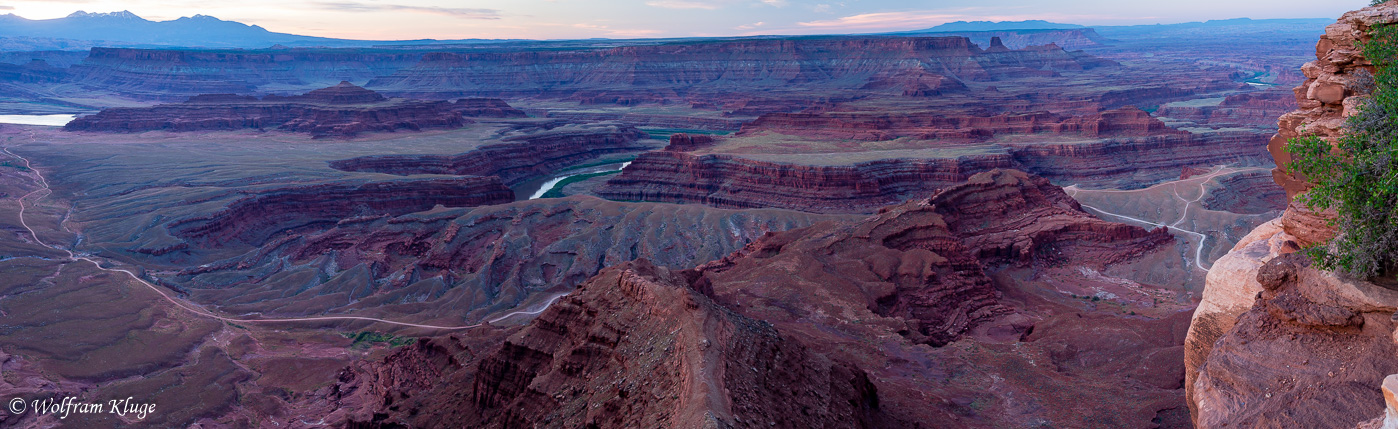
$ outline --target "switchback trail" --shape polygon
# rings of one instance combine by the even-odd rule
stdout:
[[[66,253],[71,260],[91,263],[99,270],[116,273],[122,273],[158,294],[173,305],[197,315],[226,322],[244,324],[293,323],[336,321],[366,321],[391,325],[436,330],[463,330],[479,327],[521,315],[538,315],[568,293],[555,294],[536,309],[515,311],[477,324],[458,326],[444,326],[395,321],[369,317],[351,316],[325,316],[290,318],[272,318],[246,319],[222,316],[172,296],[157,286],[141,278],[133,272],[125,269],[103,267],[98,260],[87,256],[80,256],[67,249],[45,243],[27,223],[24,217],[26,209],[25,202],[29,197],[42,192],[53,193],[45,177],[31,165],[29,160],[10,151],[8,147],[0,147],[0,151],[24,162],[26,168],[37,176],[41,188],[19,198],[20,209],[18,217],[22,225],[41,246]]]

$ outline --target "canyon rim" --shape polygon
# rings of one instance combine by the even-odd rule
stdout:
[[[500,5],[287,2],[273,8],[330,29],[376,13],[384,32],[339,38],[283,33],[201,14],[167,21],[145,20],[184,10],[132,0],[131,12],[87,13],[42,19],[29,0],[1,8],[0,53],[0,402],[0,427],[399,428],[589,428],[1394,427],[1398,422],[1398,287],[1322,269],[1309,251],[1345,234],[1335,212],[1311,209],[1305,196],[1319,183],[1296,169],[1298,138],[1339,141],[1385,88],[1385,59],[1365,57],[1377,31],[1398,22],[1398,0],[1315,17],[1313,9],[1286,10],[1301,19],[1238,19],[1225,5],[1153,23],[1129,6],[1106,8],[1098,19],[1073,1],[1025,20],[954,22],[937,11],[796,2],[652,2],[600,24],[570,2],[548,2],[559,11]],[[394,28],[429,33],[440,23],[501,36],[369,40]],[[731,31],[683,33],[700,17],[748,20]],[[525,18],[539,31],[573,31],[562,37],[508,35]],[[667,30],[623,31],[635,16],[670,23]],[[776,22],[774,12],[810,17]]]

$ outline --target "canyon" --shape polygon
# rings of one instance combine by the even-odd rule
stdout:
[[[177,104],[163,104],[143,108],[131,107],[106,109],[96,114],[80,117],[64,126],[67,131],[141,132],[155,130],[186,131],[230,130],[244,128],[275,128],[289,131],[306,132],[318,137],[338,136],[343,137],[371,131],[419,130],[437,128],[459,128],[467,123],[463,116],[486,117],[524,117],[524,113],[499,100],[479,99],[463,99],[453,103],[442,101],[431,102],[388,98],[345,81],[335,86],[314,90],[299,96],[282,96],[270,95],[260,98],[230,94],[199,95]]]
[[[1307,134],[1332,140],[1344,132],[1344,122],[1370,94],[1364,83],[1374,68],[1358,45],[1369,41],[1371,29],[1398,19],[1398,6],[1390,2],[1346,13],[1320,36],[1313,60],[1300,68],[1306,78],[1293,92],[1299,108],[1280,117],[1277,133],[1268,146],[1278,165],[1271,177],[1285,190],[1286,212],[1252,231],[1218,261],[1208,275],[1201,303],[1195,313],[1185,345],[1188,400],[1196,425],[1216,428],[1224,425],[1281,426],[1378,427],[1391,425],[1395,410],[1392,383],[1385,380],[1398,369],[1394,358],[1393,315],[1398,299],[1391,287],[1316,268],[1303,249],[1327,241],[1338,232],[1327,220],[1334,213],[1315,213],[1296,198],[1312,186],[1285,166],[1292,159],[1285,146],[1287,140]]]
[[[1368,401],[1345,414],[1345,422],[1374,419],[1384,409],[1372,379],[1392,372],[1385,360],[1350,366],[1334,377],[1305,373],[1324,387],[1274,397],[1328,404],[1291,420],[1265,420],[1280,409],[1264,381],[1292,375],[1272,355],[1306,355],[1317,369],[1390,351],[1387,294],[1315,272],[1287,253],[1324,236],[1323,221],[1287,200],[1302,188],[1286,171],[1273,134],[1335,119],[1351,101],[1333,99],[1331,84],[1362,61],[1334,53],[1307,67],[1293,40],[1322,26],[1271,21],[1210,23],[1210,31],[1247,34],[1235,50],[1181,27],[733,38],[463,42],[361,47],[138,48],[97,46],[82,52],[0,52],[0,113],[80,115],[63,127],[0,123],[0,368],[0,396],[138,397],[163,409],[140,423],[103,416],[0,415],[0,427],[84,426],[337,427],[1187,427],[1237,421],[1308,425],[1336,416],[1345,400]],[[549,178],[579,175],[529,200]]]
[[[1060,183],[1113,188],[1137,188],[1178,176],[1181,167],[1223,164],[1266,165],[1265,138],[1251,131],[1193,133],[1170,128],[1141,110],[1127,107],[1087,117],[1057,118],[1050,114],[1032,114],[960,120],[928,117],[925,124],[901,125],[924,119],[904,114],[894,123],[887,117],[859,117],[852,125],[824,116],[813,119],[784,117],[779,121],[758,119],[733,136],[693,149],[682,144],[666,151],[643,154],[619,175],[596,190],[598,195],[613,199],[709,204],[718,207],[777,207],[818,212],[869,213],[883,206],[958,183],[974,174],[996,168],[1014,168],[1038,174]],[[761,133],[758,127],[782,131],[782,138]],[[865,143],[823,144],[835,140],[872,141]],[[816,130],[824,135],[812,138],[807,130]]]
[[[545,422],[609,425],[647,424],[682,425],[701,420],[736,426],[823,427],[837,426],[896,427],[949,424],[979,426],[1031,421],[1077,424],[1090,421],[1129,426],[1187,417],[1171,398],[1180,391],[1178,346],[1169,345],[1171,336],[1181,336],[1189,305],[1172,299],[1179,290],[1110,277],[1137,271],[1125,267],[1139,264],[1169,267],[1170,234],[1096,220],[1084,212],[1062,191],[1043,180],[1016,171],[998,170],[979,175],[930,199],[892,207],[880,215],[837,226],[822,224],[767,235],[727,257],[687,270],[661,268],[643,260],[606,269],[527,326],[489,334],[507,337],[497,348],[463,347],[463,337],[426,340],[382,360],[351,369],[330,396],[311,400],[303,407],[343,407],[347,404],[374,404],[370,410],[336,413],[337,418],[364,424],[507,426]],[[1133,335],[1109,349],[1063,336],[1084,324],[1164,335]],[[1132,398],[1103,414],[1042,405],[1065,395],[1082,397],[1087,403]],[[1047,285],[1079,288],[1070,291],[1109,297],[1084,301]],[[971,387],[998,378],[1010,390],[990,391]],[[1074,264],[1089,264],[1103,271],[1070,269]],[[811,292],[825,298],[816,302],[798,298]],[[1002,373],[1008,362],[1026,372]],[[765,392],[792,392],[779,400]],[[897,338],[869,343],[858,338]],[[1022,384],[1029,379],[1063,381]],[[1033,359],[1056,362],[1036,367]],[[1043,273],[1024,278],[1025,270]]]

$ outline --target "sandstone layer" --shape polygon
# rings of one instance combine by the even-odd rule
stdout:
[[[1311,268],[1304,254],[1294,253],[1273,258],[1257,270],[1255,282],[1261,289],[1250,307],[1215,344],[1199,367],[1191,397],[1199,427],[1248,426],[1290,427],[1353,427],[1384,413],[1384,399],[1380,387],[1385,377],[1398,372],[1398,347],[1395,343],[1393,313],[1398,310],[1398,292],[1366,282],[1345,279]]]
[[[0,82],[37,83],[48,83],[59,82],[67,78],[67,71],[54,67],[45,61],[39,59],[35,59],[23,65],[0,63]]]
[[[449,207],[463,207],[505,203],[513,201],[513,192],[502,184],[498,177],[464,177],[453,179],[400,180],[359,183],[344,181],[320,185],[278,188],[254,191],[249,195],[229,204],[225,209],[206,217],[181,220],[168,225],[175,234],[206,247],[216,247],[238,242],[259,246],[274,235],[317,224],[338,222],[342,219],[365,216],[393,216],[428,210],[438,205]]]
[[[1191,122],[1195,124],[1217,128],[1232,127],[1275,129],[1278,117],[1297,108],[1295,93],[1288,90],[1270,90],[1266,91],[1232,94],[1225,97],[1216,104],[1195,105],[1191,103],[1169,104],[1160,107],[1154,114],[1162,117]]]
[[[312,91],[300,96],[267,96],[260,99],[250,96],[220,95],[205,95],[193,97],[183,103],[159,105],[147,108],[113,108],[73,120],[63,128],[70,131],[138,132],[160,130],[183,132],[251,128],[307,132],[315,136],[352,136],[362,132],[458,128],[467,123],[460,110],[516,115],[517,111],[495,108],[483,110],[470,102],[454,104],[440,101],[390,100],[372,91],[344,82],[336,86]]]
[[[915,153],[863,162],[822,165],[803,164],[818,155],[755,156],[742,154],[704,153],[703,147],[682,144],[669,151],[645,153],[596,191],[602,197],[619,200],[709,204],[716,207],[773,207],[824,213],[869,213],[883,206],[919,197],[960,182],[975,174],[998,168],[1014,168],[1038,174],[1059,183],[1098,187],[1138,188],[1179,175],[1180,165],[1261,164],[1266,157],[1260,136],[1248,133],[1199,135],[1173,131],[1163,136],[1103,139],[1099,141],[1027,144],[1009,143],[957,152],[965,146],[947,146],[948,155]],[[819,154],[839,159],[840,153]],[[701,154],[680,151],[700,149]]]
[[[437,338],[385,359],[348,370],[330,397],[308,398],[308,403],[349,408],[335,418],[367,425],[454,426],[644,426],[676,424],[689,427],[989,427],[1026,424],[1173,427],[1183,422],[1178,341],[1187,318],[1181,306],[1126,298],[1133,293],[1164,293],[1164,289],[1110,276],[1138,271],[1139,264],[1168,265],[1173,239],[1164,229],[1153,231],[1093,219],[1059,188],[1017,171],[995,171],[976,176],[931,198],[892,207],[862,221],[844,224],[826,223],[769,235],[724,258],[686,271],[664,270],[639,261],[602,272],[493,349],[459,346],[461,339]],[[1070,298],[1056,284],[1116,288],[1094,300]],[[1142,313],[1130,315],[1096,305],[1099,301],[1121,303]]]
[[[912,196],[929,194],[937,189],[962,181],[976,172],[1012,166],[1008,156],[953,160],[909,160],[893,159],[849,166],[812,166],[760,161],[727,155],[698,155],[668,151],[642,154],[618,175],[596,190],[600,196],[616,200],[697,203],[718,207],[741,208],[768,207],[792,209],[820,213],[870,213],[883,206],[897,203]]]
[[[86,59],[69,69],[75,80],[85,87],[114,90],[129,97],[152,100],[175,101],[199,94],[250,93],[265,85],[289,87],[311,87],[343,81],[360,82],[410,66],[421,59],[422,53],[413,51],[368,51],[360,49],[273,49],[237,52],[164,49],[158,49],[92,48]]]
[[[1209,188],[1207,193],[1199,202],[1204,209],[1244,214],[1257,214],[1285,210],[1287,200],[1284,189],[1277,185],[1270,174],[1259,171],[1242,174],[1225,175],[1218,179],[1218,186]]]
[[[681,98],[690,93],[745,93],[764,88],[788,91],[793,87],[854,89],[901,73],[922,70],[924,82],[946,82],[948,89],[958,86],[957,80],[987,80],[1019,74],[1053,74],[1057,70],[1079,70],[1113,64],[1051,45],[1008,51],[987,52],[961,37],[833,37],[789,39],[752,39],[699,44],[667,44],[556,51],[488,53],[428,53],[418,65],[369,81],[369,86],[400,94],[428,97],[453,97],[466,95],[571,97],[580,101],[625,104]],[[903,93],[906,88],[889,86],[888,90]],[[863,82],[848,88],[850,82]]]
[[[907,114],[900,112],[884,112],[880,114],[865,112],[832,112],[792,114],[778,113],[764,115],[752,122],[745,124],[738,134],[753,134],[765,131],[818,138],[878,141],[901,137],[928,140],[988,140],[1000,135],[1030,134],[1045,135],[1071,135],[1095,138],[1179,135],[1188,133],[1167,127],[1164,123],[1136,107],[1124,107],[1081,116],[1067,115],[1043,111],[985,116],[974,115],[952,116],[931,112],[920,114]]]
[[[1313,269],[1299,250],[1328,240],[1334,234],[1333,227],[1292,198],[1283,216],[1251,232],[1210,271],[1200,305],[1193,318],[1186,344],[1187,387],[1193,418],[1200,427],[1247,426],[1288,427],[1353,427],[1383,413],[1384,401],[1379,387],[1384,377],[1398,371],[1392,315],[1398,307],[1398,293],[1375,284]],[[1290,198],[1307,189],[1307,183],[1284,168],[1290,157],[1283,149],[1287,140],[1308,133],[1333,141],[1343,130],[1343,123],[1369,90],[1360,84],[1372,66],[1358,54],[1357,45],[1374,25],[1398,21],[1398,4],[1392,2],[1347,13],[1327,29],[1316,48],[1316,60],[1302,68],[1308,80],[1294,91],[1300,108],[1281,117],[1278,132],[1268,147],[1279,166],[1272,174]]]
[[[639,260],[608,269],[568,297],[564,298],[494,350],[462,350],[451,337],[421,343],[385,360],[394,371],[346,372],[332,401],[359,405],[360,413],[337,412],[331,420],[354,425],[405,424],[415,427],[811,427],[907,427],[884,414],[877,389],[863,370],[813,352],[767,324],[730,311],[691,286],[693,272],[674,272]],[[431,369],[422,380],[403,370],[420,366]],[[387,412],[365,413],[376,408]]]
[[[846,216],[824,216],[777,210],[723,210],[700,206],[682,206],[647,203],[619,203],[588,197],[533,200],[467,209],[440,209],[399,216],[384,213],[346,217],[282,235],[239,254],[162,276],[162,280],[224,310],[237,313],[256,311],[287,315],[370,311],[473,323],[488,314],[538,302],[542,297],[571,289],[608,267],[642,257],[659,266],[682,269],[723,257],[768,232],[783,231],[823,221],[847,220]],[[206,235],[245,232],[259,225],[248,221],[234,224],[232,219],[222,231],[209,224],[198,231]],[[192,230],[202,223],[192,223],[176,231]],[[429,202],[438,197],[420,197],[415,200]]]
[[[1031,46],[1041,46],[1051,44],[1067,49],[1074,50],[1101,45],[1104,40],[1093,28],[1082,28],[1080,29],[1023,30],[997,31],[940,32],[923,34],[939,36],[954,36],[967,37],[979,46],[993,46],[998,45],[1006,49],[1020,49]]]
[[[543,131],[503,137],[499,143],[486,145],[465,153],[451,156],[427,155],[389,155],[361,157],[330,162],[330,167],[344,171],[384,173],[398,175],[433,174],[496,176],[511,185],[528,178],[551,174],[561,168],[606,154],[644,150],[651,147],[649,143],[641,141],[646,135],[633,127],[610,123],[561,126]]]
[[[1370,31],[1374,26],[1398,21],[1398,10],[1391,7],[1371,7],[1344,14],[1337,22],[1327,27],[1316,46],[1315,60],[1304,65],[1301,69],[1307,79],[1293,90],[1300,108],[1279,118],[1279,130],[1267,146],[1279,167],[1274,171],[1275,180],[1284,187],[1291,198],[1309,188],[1304,178],[1286,168],[1292,157],[1286,151],[1287,141],[1300,136],[1318,136],[1334,143],[1343,132],[1345,120],[1363,103],[1373,84],[1373,64],[1362,55],[1361,43],[1368,40]],[[1289,210],[1282,226],[1290,233],[1304,239],[1303,247],[1324,241],[1334,234],[1333,229],[1319,225],[1328,216],[1297,207]]]

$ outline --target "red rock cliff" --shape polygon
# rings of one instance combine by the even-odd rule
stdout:
[[[340,182],[317,185],[277,188],[249,192],[249,195],[229,204],[225,209],[205,217],[179,221],[168,225],[175,234],[212,247],[222,246],[234,241],[255,245],[260,245],[275,234],[319,223],[334,222],[354,216],[397,215],[427,210],[439,205],[458,207],[505,203],[513,200],[513,192],[504,186],[497,177],[465,177],[454,179],[399,180],[375,182]]]
[[[551,425],[568,427],[907,427],[881,411],[878,391],[863,370],[809,351],[767,324],[729,311],[690,286],[694,273],[679,273],[639,261],[608,269],[537,317],[529,326],[512,335],[494,350],[465,350],[430,361],[432,355],[410,349],[384,360],[392,368],[423,366],[443,369],[418,371],[425,379],[393,377],[394,388],[383,389],[384,374],[405,374],[401,371],[347,372],[336,389],[339,402],[365,403],[379,412],[336,416],[357,424],[386,422],[421,427],[466,427],[503,428]]]
[[[1333,140],[1343,132],[1344,122],[1365,97],[1364,75],[1372,68],[1357,46],[1375,25],[1398,22],[1398,1],[1346,13],[1336,23],[1327,27],[1316,48],[1316,60],[1302,67],[1308,80],[1294,90],[1300,108],[1281,117],[1278,132],[1268,147],[1279,166],[1272,175],[1293,201],[1283,216],[1254,230],[1216,263],[1209,272],[1201,302],[1192,319],[1185,346],[1186,388],[1192,415],[1199,427],[1354,427],[1362,423],[1375,428],[1383,423],[1384,398],[1379,386],[1386,376],[1397,371],[1394,312],[1398,310],[1398,293],[1376,284],[1314,269],[1299,249],[1327,240],[1335,233],[1322,216],[1306,210],[1293,199],[1309,185],[1284,168],[1291,158],[1284,150],[1286,140],[1309,133]]]
[[[1044,292],[1045,284],[1019,283],[1020,269],[1055,277],[1057,263],[1103,270],[1172,256],[1170,234],[1101,221],[1078,209],[1071,198],[1044,180],[1010,170],[981,174],[930,199],[896,206],[856,223],[819,225],[770,235],[721,260],[681,272],[655,268],[643,261],[605,270],[492,350],[459,339],[433,340],[345,373],[329,398],[341,411],[327,420],[422,427],[512,427],[542,425],[617,427],[896,427],[1017,426],[1032,422],[1056,426],[1099,425],[1133,427],[1177,424],[1180,410],[1177,335],[1182,317],[1109,315],[1063,296],[1064,305],[1047,303],[1059,292]],[[1070,283],[1095,281],[1074,273]]]
[[[153,130],[184,131],[225,130],[249,128],[269,128],[308,133],[318,137],[333,136],[352,136],[361,132],[429,129],[434,128],[458,128],[468,123],[451,103],[437,101],[389,100],[374,92],[344,82],[337,86],[312,91],[304,95],[286,97],[270,95],[260,99],[227,95],[204,95],[193,97],[184,103],[159,105],[145,108],[112,108],[70,121],[63,129],[70,131],[144,132]]]
[[[829,38],[767,39],[632,46],[600,49],[517,52],[427,53],[418,65],[369,82],[369,86],[397,93],[436,97],[470,95],[515,96],[565,96],[590,94],[616,102],[659,90],[681,95],[688,92],[720,93],[729,92],[749,93],[755,89],[796,87],[857,89],[864,84],[899,74],[914,65],[952,80],[986,80],[1026,73],[1051,73],[1055,70],[1076,70],[1113,65],[1081,53],[1070,53],[1054,46],[988,54],[961,37],[837,37]],[[947,89],[960,84],[947,81]]]
[[[542,132],[504,138],[498,143],[485,145],[468,152],[451,156],[429,155],[390,155],[361,157],[331,162],[330,166],[339,170],[374,172],[399,175],[436,174],[498,176],[507,184],[514,184],[524,179],[553,173],[562,167],[609,153],[643,150],[652,146],[643,142],[644,133],[633,127],[609,123],[565,126]]]
[[[598,194],[609,199],[708,204],[717,207],[775,207],[823,213],[871,213],[879,207],[922,196],[964,180],[972,175],[996,168],[1016,168],[1042,175],[1060,183],[1093,186],[1140,187],[1178,176],[1182,166],[1228,163],[1261,164],[1266,155],[1262,147],[1265,139],[1253,133],[1218,133],[1202,135],[1176,132],[1158,136],[1110,138],[1090,142],[1003,144],[1003,154],[991,150],[948,158],[892,158],[845,165],[806,165],[753,159],[742,155],[688,153],[676,150],[643,154],[617,176],[598,189]],[[1139,123],[1139,127],[1091,122],[1089,129],[1112,133],[1133,133],[1150,126],[1150,122]]]

